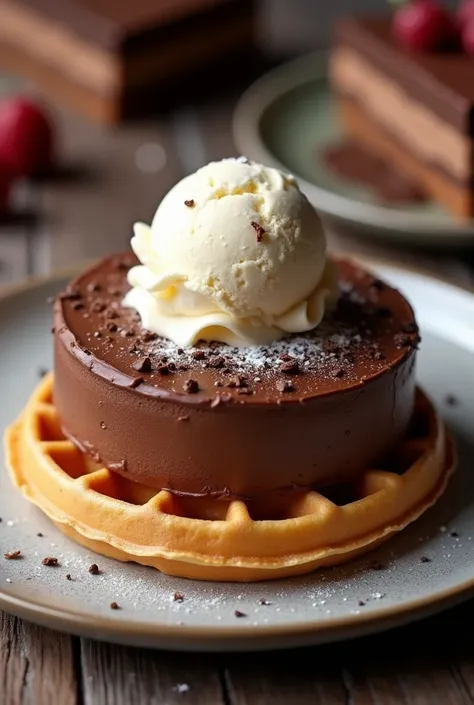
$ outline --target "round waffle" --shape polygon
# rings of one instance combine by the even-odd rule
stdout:
[[[129,480],[92,462],[64,437],[52,398],[52,375],[47,375],[35,390],[21,416],[7,431],[6,444],[8,463],[13,482],[34,503],[69,537],[97,552],[122,561],[134,561],[173,575],[203,580],[252,581],[285,577],[344,562],[371,549],[418,518],[443,492],[454,466],[453,445],[433,405],[421,390],[417,390],[415,411],[408,431],[388,462],[379,468],[370,468],[356,484],[323,494],[312,491],[259,503],[228,499],[220,500],[176,496],[167,491],[157,491]]]

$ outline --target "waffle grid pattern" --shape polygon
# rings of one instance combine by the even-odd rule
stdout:
[[[387,466],[368,470],[357,484],[326,495],[311,491],[262,503],[181,497],[164,490],[160,492],[133,482],[92,462],[64,436],[52,398],[52,374],[41,381],[31,397],[21,417],[8,429],[6,441],[9,466],[14,483],[70,537],[96,551],[121,560],[132,560],[180,576],[214,580],[258,580],[308,572],[320,566],[336,564],[367,551],[414,520],[432,504],[444,490],[453,465],[452,446],[442,422],[422,390],[417,390],[416,407],[410,429]]]

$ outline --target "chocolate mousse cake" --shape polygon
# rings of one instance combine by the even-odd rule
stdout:
[[[450,47],[409,46],[401,41],[394,17],[350,17],[337,24],[330,60],[330,80],[345,134],[377,157],[382,157],[403,175],[419,184],[420,188],[454,214],[463,218],[474,216],[474,57],[455,43]],[[399,10],[415,12],[416,7]]]
[[[77,277],[55,303],[54,345],[54,399],[65,435],[97,462],[126,477],[157,489],[170,489],[173,493],[253,498],[263,494],[323,487],[351,480],[388,454],[406,430],[413,410],[415,390],[415,363],[418,331],[410,305],[400,293],[348,261],[338,262],[341,292],[337,307],[317,329],[264,346],[236,348],[216,342],[201,342],[185,349],[142,328],[137,312],[120,305],[128,289],[127,270],[136,263],[132,254],[108,258]]]
[[[54,369],[33,392],[21,415],[6,433],[7,460],[14,484],[67,535],[92,550],[122,561],[135,561],[174,575],[207,580],[247,581],[284,577],[343,562],[372,548],[419,517],[443,492],[453,465],[453,452],[442,422],[428,398],[416,387],[416,356],[420,338],[412,307],[400,292],[348,259],[330,257],[320,218],[291,175],[240,158],[211,163],[177,183],[161,202],[150,225],[135,223],[130,252],[112,254],[70,280],[54,302]]]

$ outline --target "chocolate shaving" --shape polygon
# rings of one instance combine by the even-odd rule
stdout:
[[[375,560],[371,562],[370,567],[373,569],[371,570],[380,571],[385,569],[385,565],[379,561],[377,560]]]
[[[107,321],[106,324],[106,329],[110,332],[115,332],[119,329],[118,328],[117,324],[112,321]]]
[[[150,342],[156,340],[159,336],[155,333],[150,331],[144,330],[146,331],[142,331],[141,336],[142,341],[145,342]]]
[[[17,550],[13,551],[4,553],[4,558],[8,560],[13,560],[17,559],[21,557],[21,550]]]
[[[197,381],[193,379],[187,379],[183,386],[184,391],[189,394],[194,394],[198,392],[199,390],[199,386]]]
[[[88,570],[90,574],[95,575],[97,575],[101,573],[101,572],[97,564],[96,565],[95,563],[91,565]]]
[[[141,358],[134,362],[132,366],[136,371],[141,372],[152,372],[152,366],[151,359],[147,356],[145,357]]]
[[[337,378],[341,378],[345,375],[345,371],[341,366],[333,371],[332,376]]]
[[[218,355],[211,358],[209,362],[209,366],[216,369],[224,367],[225,361],[223,357]]]
[[[280,365],[280,372],[287,374],[296,374],[300,371],[299,362],[295,359],[291,359],[284,362]]]
[[[195,201],[192,199],[187,199],[189,200],[185,200],[184,203],[185,206],[191,208],[195,206]]]
[[[44,566],[53,567],[58,567],[59,563],[58,558],[52,557],[47,557],[43,558],[42,563]]]
[[[165,364],[160,364],[156,369],[159,374],[163,376],[165,376],[169,375],[171,371],[169,365],[164,363]]]
[[[199,349],[196,350],[195,350],[191,353],[191,357],[196,360],[202,360],[206,358],[206,355],[204,351]]]
[[[247,616],[247,614],[239,610],[235,610],[234,613],[235,617],[240,618],[248,617]]]
[[[265,229],[258,223],[254,221],[251,221],[250,225],[254,228],[255,232],[256,230],[257,242],[261,242],[263,241],[263,237],[265,233]]]
[[[73,310],[77,311],[82,309],[84,308],[84,304],[80,301],[74,301],[71,305]]]

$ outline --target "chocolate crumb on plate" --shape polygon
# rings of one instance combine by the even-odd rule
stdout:
[[[365,606],[366,604],[363,600],[359,600],[358,602],[358,606],[361,607]]]
[[[191,208],[195,206],[195,202],[194,199],[188,199],[184,201],[184,205],[187,207]]]
[[[37,370],[37,374],[39,378],[42,378],[47,375],[49,371],[47,368],[43,367],[38,367]]]
[[[42,563],[44,566],[53,567],[58,567],[59,563],[58,558],[54,557],[47,557],[43,558]]]
[[[373,560],[375,561],[371,561],[370,566],[372,569],[373,570],[377,571],[384,570],[386,566],[384,564],[377,560]]]
[[[13,560],[18,559],[22,557],[21,550],[17,550],[13,551],[4,553],[4,558],[8,560]]]
[[[175,592],[173,596],[173,601],[176,602],[182,603],[184,600],[185,599],[183,594],[179,592]]]
[[[445,398],[445,403],[449,406],[457,406],[459,403],[458,399],[452,394],[448,394]]]
[[[450,531],[450,536],[454,538],[459,538],[459,533],[456,531],[452,531],[451,533]]]
[[[115,601],[114,601],[110,603],[110,609],[115,610],[116,610],[120,609],[120,605]]]
[[[68,581],[72,581],[72,577],[71,574],[67,573],[69,574],[66,574],[66,578]]]
[[[38,532],[37,535],[37,537],[41,537],[40,538],[44,537],[44,534],[42,532]]]
[[[234,613],[235,617],[240,618],[248,617],[247,616],[247,614],[239,610],[235,610]]]
[[[423,563],[427,563],[431,562],[431,560],[430,558],[426,556],[422,556],[420,560],[422,564]]]
[[[88,569],[88,572],[93,575],[97,575],[101,573],[101,572],[97,564],[93,563]]]
[[[259,605],[266,606],[268,606],[272,604],[271,602],[263,598],[262,597],[259,601]]]

